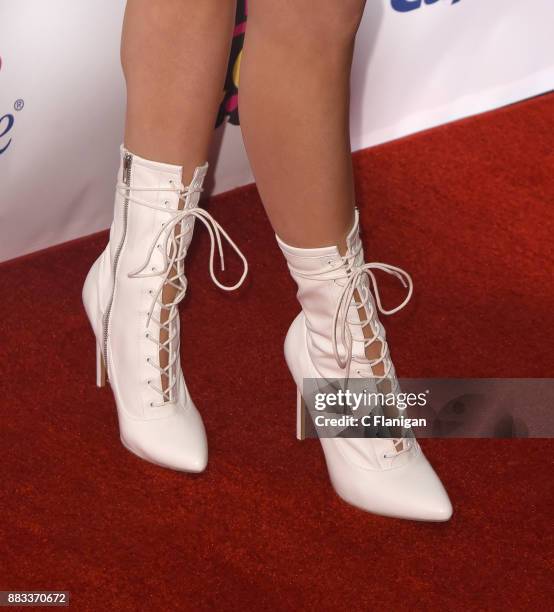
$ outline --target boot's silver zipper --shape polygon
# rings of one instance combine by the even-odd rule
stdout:
[[[127,230],[128,211],[129,201],[129,192],[127,191],[124,199],[123,208],[123,226],[121,238],[115,252],[112,270],[113,280],[111,295],[103,319],[103,352],[106,371],[108,373],[108,339],[110,315],[115,293],[117,268],[121,252],[125,241]],[[127,152],[124,157],[123,164],[123,183],[130,188],[133,156]]]

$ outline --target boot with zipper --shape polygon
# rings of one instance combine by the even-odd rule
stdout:
[[[298,288],[297,296],[302,310],[290,327],[285,342],[285,358],[298,389],[298,438],[304,437],[306,409],[301,393],[306,379],[328,381],[364,379],[374,391],[379,391],[384,384],[393,393],[398,393],[398,383],[387,345],[385,331],[377,316],[377,309],[384,314],[392,314],[405,306],[412,294],[412,280],[404,270],[382,263],[365,263],[356,209],[354,225],[347,238],[347,251],[342,257],[337,247],[306,249],[291,247],[276,237]],[[452,506],[444,488],[414,437],[378,438],[320,437],[331,481],[338,495],[347,502],[365,511],[398,518],[429,521],[447,521],[452,513]],[[407,298],[396,308],[386,311],[381,303],[374,270],[379,270],[399,278],[408,291]],[[376,357],[367,357],[372,351]]]
[[[205,469],[208,457],[206,435],[202,420],[188,392],[180,364],[180,333],[178,304],[185,296],[187,285],[184,270],[184,262],[197,219],[208,229],[211,241],[210,273],[215,284],[225,290],[232,290],[241,285],[247,273],[247,263],[239,249],[214,219],[198,205],[208,164],[195,168],[191,184],[183,187],[181,167],[142,159],[122,147],[112,226],[108,245],[89,271],[83,289],[83,302],[96,339],[97,367],[97,386],[103,386],[108,379],[116,400],[121,440],[126,448],[143,459],[162,466],[186,472],[200,472]],[[245,271],[234,286],[222,285],[214,275],[214,253],[217,246],[223,268],[222,238],[226,239],[242,260]]]

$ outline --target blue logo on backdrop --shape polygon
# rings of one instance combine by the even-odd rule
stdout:
[[[400,12],[408,12],[420,8],[423,4],[430,5],[436,3],[441,0],[391,0],[391,5],[394,10]],[[449,0],[452,5],[457,3],[461,0]]]
[[[0,155],[4,153],[8,148],[12,141],[11,136],[5,143],[3,139],[8,136],[12,129],[15,123],[15,119],[13,114],[4,114],[0,119]]]
[[[0,117],[0,155],[7,151],[12,141],[11,133],[15,123],[15,117],[13,113],[6,113]],[[15,101],[13,106],[15,111],[18,112],[22,110],[24,106],[24,102],[21,98]],[[0,56],[0,71],[2,67],[2,59]]]

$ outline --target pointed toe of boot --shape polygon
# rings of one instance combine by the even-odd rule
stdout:
[[[398,467],[384,470],[366,469],[349,461],[339,445],[326,441],[325,450],[331,481],[336,492],[346,502],[364,511],[385,516],[410,520],[437,522],[447,521],[451,518],[453,511],[449,497],[439,478],[419,447],[415,451],[410,460]]]
[[[208,460],[208,450],[205,430],[201,417],[194,405],[184,408],[176,407],[175,414],[164,418],[143,420],[120,419],[121,441],[128,450],[146,461],[174,470],[192,473],[200,473],[205,470]]]

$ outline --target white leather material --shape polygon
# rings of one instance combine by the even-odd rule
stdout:
[[[405,519],[435,521],[447,521],[452,513],[451,503],[441,482],[414,439],[407,450],[398,453],[393,439],[344,438],[321,438],[321,442],[332,484],[340,497],[349,503],[368,512]],[[303,310],[291,324],[285,342],[285,358],[298,389],[302,391],[304,379],[325,378],[336,379],[368,376],[359,365],[349,372],[338,365],[332,350],[333,317],[344,283],[334,274],[316,273],[329,265],[329,269],[340,265],[341,257],[336,247],[305,249],[290,247],[277,237],[298,287],[297,296]],[[347,241],[349,255],[359,250],[354,265],[363,266],[363,251],[359,242],[358,215],[356,211],[356,219]],[[364,356],[363,331],[352,326],[352,352],[362,362]],[[380,338],[385,341],[384,331],[375,313],[372,329],[381,331]],[[348,310],[349,320],[359,316],[353,301]],[[391,362],[388,377],[396,377]]]
[[[177,360],[175,393],[171,400],[160,404],[160,396],[149,383],[153,380],[160,380],[160,373],[148,361],[159,366],[159,351],[156,343],[146,337],[148,333],[158,338],[159,331],[152,320],[148,322],[148,314],[153,302],[152,295],[160,286],[160,276],[138,277],[129,276],[143,265],[147,256],[147,250],[162,226],[172,217],[159,208],[175,211],[179,208],[179,193],[175,189],[181,185],[181,167],[149,161],[132,154],[128,193],[117,190],[109,243],[89,272],[83,290],[83,302],[98,344],[103,350],[105,329],[104,318],[109,308],[109,320],[107,342],[107,374],[116,402],[122,443],[130,450],[145,460],[174,469],[193,472],[203,472],[207,463],[207,442],[203,422],[188,392],[180,365]],[[154,249],[147,263],[152,270],[161,270],[165,264],[162,250]],[[190,229],[181,239],[181,248],[186,251],[191,240],[194,217],[187,217],[181,223]],[[199,189],[206,173],[207,164],[196,169],[191,185]],[[194,208],[198,204],[199,192],[194,188],[185,200],[185,207]],[[133,188],[140,190],[140,199],[147,205],[140,205],[124,196],[134,194]],[[159,320],[160,306],[153,308],[152,317]],[[120,182],[124,179],[123,160],[119,172]],[[122,148],[122,160],[126,153]]]
[[[349,373],[338,365],[333,354],[332,343],[333,315],[342,290],[342,283],[335,278],[334,268],[340,263],[340,254],[336,246],[310,249],[304,249],[288,246],[276,236],[279,245],[285,256],[292,276],[298,285],[297,298],[302,306],[307,326],[310,332],[307,337],[308,351],[319,376],[326,378],[346,378]],[[361,360],[365,360],[364,336],[361,328],[351,327],[353,339],[353,354]],[[358,225],[357,220],[347,239],[347,243],[352,251],[361,243],[357,231]],[[348,319],[355,319],[359,316],[353,302],[348,309]],[[386,339],[385,330],[376,317],[375,322],[382,338]],[[319,274],[310,279],[310,273],[326,268],[330,271],[326,274]],[[363,263],[363,250],[356,257],[357,263]],[[367,278],[362,281],[369,294],[369,298],[373,300],[368,287]]]

